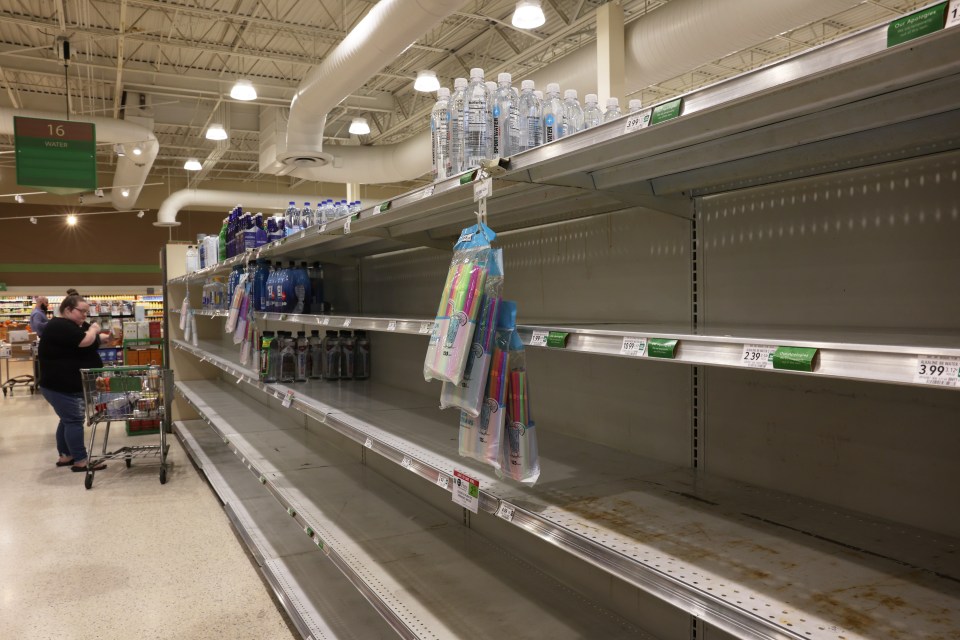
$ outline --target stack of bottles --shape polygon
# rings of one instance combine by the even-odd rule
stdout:
[[[482,162],[498,157],[507,157],[615,119],[622,117],[618,98],[608,98],[602,110],[596,94],[587,94],[582,106],[576,90],[569,89],[561,93],[559,84],[553,83],[547,85],[545,96],[535,89],[534,80],[523,80],[519,91],[513,87],[511,73],[499,73],[496,83],[484,82],[484,69],[472,68],[469,79],[456,78],[452,92],[449,88],[440,88],[430,119],[432,143],[433,179],[440,180],[480,166]],[[643,109],[640,100],[629,100],[629,113]]]
[[[320,202],[315,209],[311,207],[310,202],[305,202],[303,207],[298,209],[295,201],[290,201],[288,207],[282,217],[284,235],[290,235],[309,228],[326,224],[341,218],[358,213],[361,208],[361,200],[354,201],[326,199]]]
[[[228,286],[221,277],[207,278],[202,290],[202,309],[207,310],[226,310],[228,306],[230,298],[227,297]]]
[[[302,382],[312,379],[335,380],[362,380],[370,378],[370,341],[365,331],[328,330],[322,340],[318,330],[311,330],[309,338],[304,331],[262,331],[259,343],[259,376],[262,381],[286,383]]]
[[[319,262],[311,263],[289,261],[285,268],[280,261],[272,264],[267,259],[258,259],[253,263],[252,278],[253,311],[302,314],[307,313],[323,314],[329,312],[329,307],[324,299],[323,269]]]

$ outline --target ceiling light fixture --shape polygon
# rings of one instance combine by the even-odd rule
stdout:
[[[225,140],[229,137],[222,124],[210,124],[205,134],[206,139],[218,141]]]
[[[183,168],[188,171],[201,171],[202,167],[201,163],[195,158],[190,158],[184,163]]]
[[[365,118],[359,117],[361,118],[353,118],[349,130],[349,134],[360,135],[365,135],[370,134],[370,128]]]
[[[514,27],[521,29],[531,29],[542,26],[545,22],[545,16],[542,9],[540,0],[519,0],[512,16],[511,22]]]
[[[78,219],[76,215],[69,215],[66,219],[66,223],[70,226],[75,226],[77,223]]]
[[[132,151],[133,155],[138,156],[142,155],[143,151],[143,148],[139,145],[137,145],[133,147]]]
[[[20,194],[16,194],[14,197],[16,202],[21,204],[24,203],[24,197]]]
[[[39,222],[38,221],[36,217],[30,217],[30,223],[35,225]]]
[[[104,192],[102,188],[97,188],[95,191],[95,196],[99,198],[103,198],[104,196]]]
[[[245,79],[241,79],[236,81],[230,92],[230,97],[236,100],[245,101],[251,101],[257,99],[257,94],[256,90],[250,81]]]
[[[414,85],[414,89],[421,92],[435,92],[441,87],[435,71],[429,70],[422,70],[417,72],[416,80]]]
[[[126,188],[122,188],[124,189],[121,189],[121,194],[123,198],[129,197],[130,193],[130,190]]]
[[[114,145],[114,151],[118,157],[124,157],[125,155],[125,151],[123,145],[118,143]]]
[[[142,210],[140,210],[137,215],[138,218],[143,218],[145,214],[146,213]]]

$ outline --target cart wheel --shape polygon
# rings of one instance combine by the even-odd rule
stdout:
[[[161,484],[165,484],[167,480],[166,473],[166,469],[165,467],[161,467],[159,476]]]
[[[89,472],[86,475],[84,484],[86,489],[88,490],[92,488],[93,480],[93,473]]]
[[[128,457],[125,460],[126,467],[129,468],[131,467],[132,463],[132,459]]]

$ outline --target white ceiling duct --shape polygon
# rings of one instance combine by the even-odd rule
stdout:
[[[429,129],[397,144],[373,146],[345,146],[327,147],[334,157],[333,162],[321,167],[295,169],[290,174],[296,177],[314,181],[342,183],[355,182],[365,184],[381,184],[418,178],[431,171],[431,136]]]
[[[151,130],[138,124],[110,118],[94,117],[84,117],[77,122],[94,123],[97,143],[120,144],[132,150],[134,146],[139,146],[143,152],[137,156],[130,153],[118,157],[110,198],[113,207],[118,210],[125,210],[133,208],[149,173],[159,150],[159,143]],[[56,120],[63,120],[63,115],[59,113],[5,108],[0,108],[0,133],[14,135],[14,116]],[[125,198],[122,193],[123,188],[129,192]]]
[[[213,207],[221,207],[225,212],[232,207],[240,204],[247,210],[260,210],[271,214],[276,211],[281,211],[286,208],[290,198],[284,194],[268,194],[237,191],[222,191],[198,189],[183,189],[173,193],[165,199],[158,210],[157,219],[153,226],[167,227],[178,226],[177,215],[181,209],[192,206]]]

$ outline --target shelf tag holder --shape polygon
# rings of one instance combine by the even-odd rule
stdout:
[[[915,12],[891,22],[887,30],[887,48],[892,47],[943,29],[949,17],[947,13],[947,2],[940,4]],[[951,5],[951,10],[956,8]]]
[[[647,344],[647,353],[649,357],[656,358],[671,359],[675,358],[676,350],[678,343],[678,339],[671,339],[651,338]]]
[[[645,353],[647,342],[646,338],[642,337],[624,336],[621,344],[620,355],[635,357],[642,357]]]
[[[774,352],[772,358],[774,369],[808,372],[815,371],[819,363],[819,351],[817,348],[797,347],[784,347],[780,346]]]
[[[569,333],[557,331],[549,331],[546,340],[546,346],[552,348],[565,348]]]

